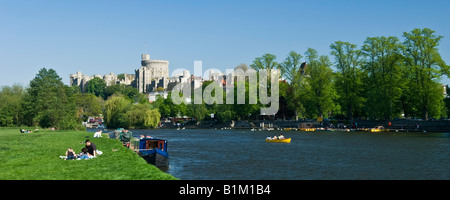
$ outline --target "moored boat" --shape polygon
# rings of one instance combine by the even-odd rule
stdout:
[[[167,150],[167,141],[163,139],[154,138],[150,137],[144,137],[133,141],[135,142],[134,147],[134,151],[135,151],[150,164],[152,164],[158,167],[167,167],[169,164],[169,156]]]
[[[317,130],[314,128],[301,128],[298,130],[302,131],[306,131],[311,132]]]

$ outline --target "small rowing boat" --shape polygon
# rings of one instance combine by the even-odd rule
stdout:
[[[290,143],[291,139],[292,138],[287,138],[283,139],[268,139],[264,140],[267,142],[276,143]]]

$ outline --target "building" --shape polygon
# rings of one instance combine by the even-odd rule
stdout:
[[[72,86],[76,85],[80,87],[82,92],[86,92],[89,81],[96,77],[104,80],[107,87],[116,84],[123,84],[137,88],[138,92],[148,94],[149,100],[154,101],[157,95],[162,95],[165,99],[167,96],[167,91],[171,91],[175,87],[179,87],[190,86],[191,90],[201,88],[204,80],[201,76],[193,76],[188,70],[184,70],[180,73],[176,74],[172,77],[169,77],[169,61],[165,60],[151,60],[149,54],[141,54],[141,67],[135,70],[133,74],[119,74],[117,75],[112,72],[105,75],[95,75],[90,76],[83,74],[79,71],[74,74],[70,74],[70,85]],[[209,79],[222,83],[223,86],[227,85],[225,75],[219,71],[211,71]]]
[[[115,75],[112,71],[110,74],[102,75],[97,75],[89,76],[84,74],[83,75],[81,71],[79,71],[75,74],[70,74],[70,86],[75,86],[75,85],[79,86],[82,92],[85,92],[89,83],[90,80],[96,77],[97,77],[104,80],[106,84],[106,86],[110,86],[116,84],[118,84],[133,85],[134,77],[136,75],[130,74],[123,74]]]
[[[162,91],[164,92],[150,92],[148,96],[148,98],[149,102],[153,102],[157,100],[158,96],[160,96],[165,99],[167,99],[168,95],[168,92],[166,91]]]
[[[86,91],[87,82],[93,78],[92,76],[88,76],[81,73],[81,71],[79,71],[75,74],[70,74],[70,86],[75,86],[75,85],[80,87],[81,91]]]
[[[135,70],[135,75],[136,87],[140,93],[148,93],[154,91],[159,87],[166,89],[168,85],[169,81],[169,61],[163,60],[150,60],[150,54],[141,54],[141,67]]]

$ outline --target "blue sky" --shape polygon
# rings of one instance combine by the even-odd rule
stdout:
[[[253,59],[266,53],[276,54],[278,62],[282,62],[291,50],[304,53],[308,47],[315,48],[321,54],[330,55],[330,43],[338,40],[347,41],[361,46],[367,36],[398,36],[402,42],[401,34],[416,28],[431,28],[444,37],[440,44],[440,53],[445,61],[450,65],[450,0],[437,1],[389,0],[367,1],[362,0],[272,1],[251,0],[241,1],[230,0],[226,1],[132,1],[44,1],[0,0],[0,86],[18,83],[26,86],[39,70],[44,67],[55,69],[63,79],[64,83],[69,84],[69,74],[81,71],[85,74],[132,73],[140,66],[140,54],[145,52],[150,53],[152,59],[170,60],[169,73],[178,68],[193,70],[194,60],[203,60],[203,69],[216,68],[224,71],[241,63],[251,64]],[[448,85],[450,80],[446,78],[441,81]]]

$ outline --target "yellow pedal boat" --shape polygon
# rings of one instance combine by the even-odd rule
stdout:
[[[287,138],[283,139],[268,139],[264,140],[267,142],[276,143],[290,143],[291,139],[292,138]]]

